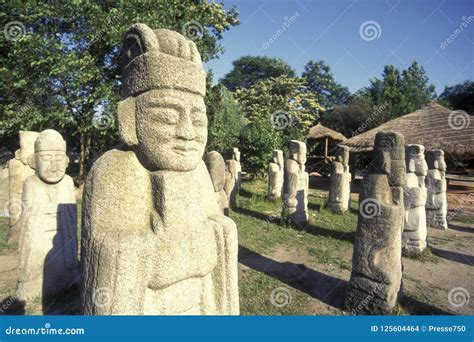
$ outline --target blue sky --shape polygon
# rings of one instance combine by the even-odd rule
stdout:
[[[337,81],[349,87],[352,92],[369,84],[369,78],[380,77],[384,65],[392,64],[401,69],[407,68],[414,59],[426,69],[427,74],[439,94],[446,86],[474,79],[474,0],[288,0],[224,0],[224,7],[229,8],[235,4],[239,10],[241,24],[224,33],[221,43],[226,50],[219,58],[206,63],[206,69],[212,68],[217,80],[231,70],[233,61],[243,55],[263,55],[282,58],[300,74],[309,60],[323,60],[330,65]],[[450,43],[446,41],[450,36],[454,37]],[[270,43],[270,37],[277,37]]]

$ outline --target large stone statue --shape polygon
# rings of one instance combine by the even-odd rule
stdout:
[[[64,174],[69,161],[66,152],[66,143],[57,131],[49,129],[41,132],[35,142],[34,147],[34,155],[30,155],[30,165],[35,169],[36,173],[25,181],[23,189],[23,198],[24,208],[21,218],[21,233],[19,245],[18,283],[17,296],[20,300],[30,300],[38,297],[43,299],[43,304],[47,297],[67,288],[79,280],[78,260],[77,249],[77,215],[75,191],[72,178]]]
[[[389,313],[396,304],[401,285],[402,273],[401,255],[402,249],[401,240],[404,220],[403,193],[403,188],[405,173],[404,146],[404,139],[401,134],[392,132],[378,132],[375,138],[373,159],[369,167],[368,173],[364,178],[359,198],[360,202],[359,209],[358,221],[355,237],[352,264],[353,265],[348,293],[345,302],[346,308],[357,314],[361,313]]]
[[[343,145],[339,145],[336,154],[336,158],[333,162],[331,168],[329,199],[328,206],[333,212],[340,213],[347,211],[350,206],[350,189],[351,175],[349,171],[349,148]]]
[[[305,224],[308,220],[308,214],[307,203],[309,180],[308,174],[305,170],[306,156],[306,144],[300,141],[294,140],[289,141],[289,158],[285,161],[284,180],[284,194],[285,202],[283,208],[285,215],[289,215],[293,222],[298,225]]]
[[[447,195],[446,197],[447,183],[445,178],[446,166],[444,158],[444,150],[432,150],[426,152],[426,159],[428,166],[428,173],[426,179],[427,194],[426,211],[427,225],[435,228],[446,229],[448,228],[447,217]]]
[[[283,186],[284,176],[284,163],[283,152],[280,150],[273,150],[272,154],[272,160],[269,165],[268,172],[268,198],[271,202],[282,197]]]
[[[35,170],[30,167],[28,163],[29,158],[34,152],[34,144],[39,132],[27,131],[20,131],[19,134],[20,149],[15,152],[15,157],[9,161],[9,200],[8,204],[9,216],[9,230],[7,236],[8,242],[18,242],[19,240],[21,224],[20,221],[21,214],[24,206],[22,202],[22,194],[24,181],[29,177],[35,174]]]
[[[144,24],[135,24],[125,34],[121,65],[124,99],[118,106],[118,118],[119,134],[126,147],[121,150],[110,150],[96,161],[88,175],[84,192],[81,260],[83,261],[83,302],[85,314],[94,315],[166,315],[239,314],[239,307],[237,268],[238,241],[235,223],[223,214],[217,202],[210,176],[202,158],[207,140],[207,120],[204,100],[206,85],[204,69],[196,45],[178,33],[164,29],[153,30]]]
[[[219,206],[224,214],[228,217],[229,211],[229,198],[225,190],[226,182],[226,166],[223,158],[219,152],[215,151],[211,151],[207,154],[205,162],[208,169]]]
[[[404,204],[405,210],[404,229],[402,237],[403,242],[403,253],[407,255],[416,255],[421,253],[426,247],[426,239],[427,233],[425,207],[427,196],[427,190],[425,186],[425,178],[427,174],[427,166],[424,154],[424,145],[409,144],[405,146],[406,171],[404,189]]]

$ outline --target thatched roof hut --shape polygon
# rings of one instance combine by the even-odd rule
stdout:
[[[371,130],[353,137],[345,141],[343,144],[349,146],[351,152],[357,153],[371,151],[373,148],[374,139],[377,132],[386,131],[395,131],[404,135],[406,144],[420,144],[424,145],[426,150],[437,149],[442,149],[453,158],[460,159],[474,159],[474,117],[468,115],[464,112],[451,110],[442,106],[435,102],[433,102],[418,110],[387,122]]]
[[[318,123],[317,125],[310,128],[308,133],[306,136],[307,139],[315,139],[313,140],[328,138],[337,141],[342,141],[346,140],[346,137],[340,133],[326,127]]]
[[[326,127],[318,123],[317,125],[310,128],[306,136],[307,140],[324,140],[325,142],[324,154],[324,158],[328,158],[328,152],[329,140],[332,140],[336,142],[340,142],[346,140],[346,137],[340,133]]]

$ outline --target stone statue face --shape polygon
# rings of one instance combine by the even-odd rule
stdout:
[[[53,184],[57,183],[62,180],[65,174],[66,169],[68,162],[68,157],[64,151],[39,151],[35,153],[35,165],[37,174],[39,178],[43,181],[47,183]]]
[[[444,159],[444,157],[440,156],[436,159],[435,164],[436,166],[437,164],[437,169],[440,171],[446,171],[446,163]]]
[[[235,161],[240,161],[240,154],[241,154],[239,150],[235,148],[233,151],[233,159],[237,160]]]
[[[151,171],[165,170],[184,171],[194,170],[202,159],[207,139],[207,121],[206,110],[203,97],[191,92],[174,89],[155,89],[139,95],[136,100],[136,130],[138,141],[138,152],[144,159],[147,168]]]
[[[415,159],[415,169],[414,171],[416,175],[421,176],[426,176],[427,174],[428,168],[427,164],[423,155],[421,155],[421,156]]]

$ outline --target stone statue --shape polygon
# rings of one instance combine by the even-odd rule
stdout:
[[[343,145],[339,145],[336,153],[336,157],[331,166],[330,186],[329,195],[329,201],[328,206],[333,212],[340,213],[347,211],[350,207],[350,189],[351,175],[349,171],[349,148]]]
[[[229,197],[230,201],[230,205],[231,207],[235,206],[236,197],[240,189],[241,183],[241,171],[240,156],[240,152],[238,148],[233,148],[232,159],[226,161],[227,170],[232,176],[234,180],[233,182],[227,181],[228,187],[233,183],[234,185]],[[229,188],[225,191],[228,192]]]
[[[236,203],[236,196],[237,190],[236,185],[236,181],[231,171],[230,171],[233,166],[232,160],[227,160],[225,166],[225,183],[224,190],[226,194],[228,201],[228,207],[235,207]]]
[[[416,255],[421,253],[426,247],[426,241],[427,233],[425,207],[427,196],[427,190],[425,186],[425,178],[427,174],[427,166],[424,155],[424,145],[408,144],[405,148],[406,171],[404,189],[404,204],[405,210],[404,229],[402,237],[403,249],[403,253],[407,255]]]
[[[211,151],[207,154],[205,162],[209,172],[218,203],[224,215],[228,216],[229,212],[229,198],[225,190],[226,182],[226,166],[223,158],[219,152],[215,151]]]
[[[164,29],[153,30],[144,24],[135,24],[125,33],[121,65],[124,99],[118,105],[118,124],[120,137],[126,148],[108,151],[96,161],[88,175],[84,192],[81,255],[83,263],[83,302],[85,315],[170,315],[239,314],[237,266],[238,242],[236,224],[229,218],[224,216],[217,202],[211,178],[202,158],[207,140],[207,120],[204,99],[206,87],[205,74],[199,53],[194,43],[178,33]]]
[[[29,300],[39,297],[43,299],[43,304],[48,296],[68,288],[79,280],[78,258],[77,251],[77,213],[75,192],[72,178],[65,174],[69,160],[66,154],[66,143],[58,132],[49,128],[40,133],[34,144],[34,154],[29,157],[30,166],[35,170],[35,174],[26,179],[23,189],[23,198],[24,208],[21,218],[21,233],[19,245],[18,283],[17,296],[20,300]]]
[[[271,202],[282,197],[283,186],[284,174],[284,163],[283,152],[280,150],[273,150],[272,155],[272,160],[269,164],[268,173],[268,198]]]
[[[447,195],[446,197],[447,183],[445,178],[446,166],[443,150],[432,150],[426,152],[426,159],[428,166],[428,173],[426,179],[427,194],[426,211],[427,225],[435,228],[446,229],[448,228],[447,217]]]
[[[298,225],[305,224],[308,220],[307,198],[308,194],[309,180],[308,174],[305,170],[306,156],[306,144],[300,141],[294,140],[289,141],[289,158],[285,161],[284,180],[284,198],[285,196],[284,210],[285,214],[291,217],[292,221]]]
[[[15,157],[9,161],[9,199],[8,203],[9,217],[9,230],[7,236],[7,242],[19,242],[20,231],[21,227],[20,219],[23,208],[22,195],[24,181],[29,177],[35,174],[35,170],[30,167],[28,162],[30,155],[33,155],[34,151],[34,144],[39,132],[27,131],[20,131],[19,134],[20,149],[15,152]]]
[[[401,134],[392,132],[378,132],[375,138],[372,162],[369,166],[368,173],[364,178],[359,198],[359,209],[358,222],[355,237],[352,264],[353,265],[349,288],[345,303],[346,308],[357,314],[370,313],[374,314],[390,312],[396,304],[401,285],[402,273],[401,253],[402,249],[401,240],[404,220],[403,189],[405,173],[404,138]]]

